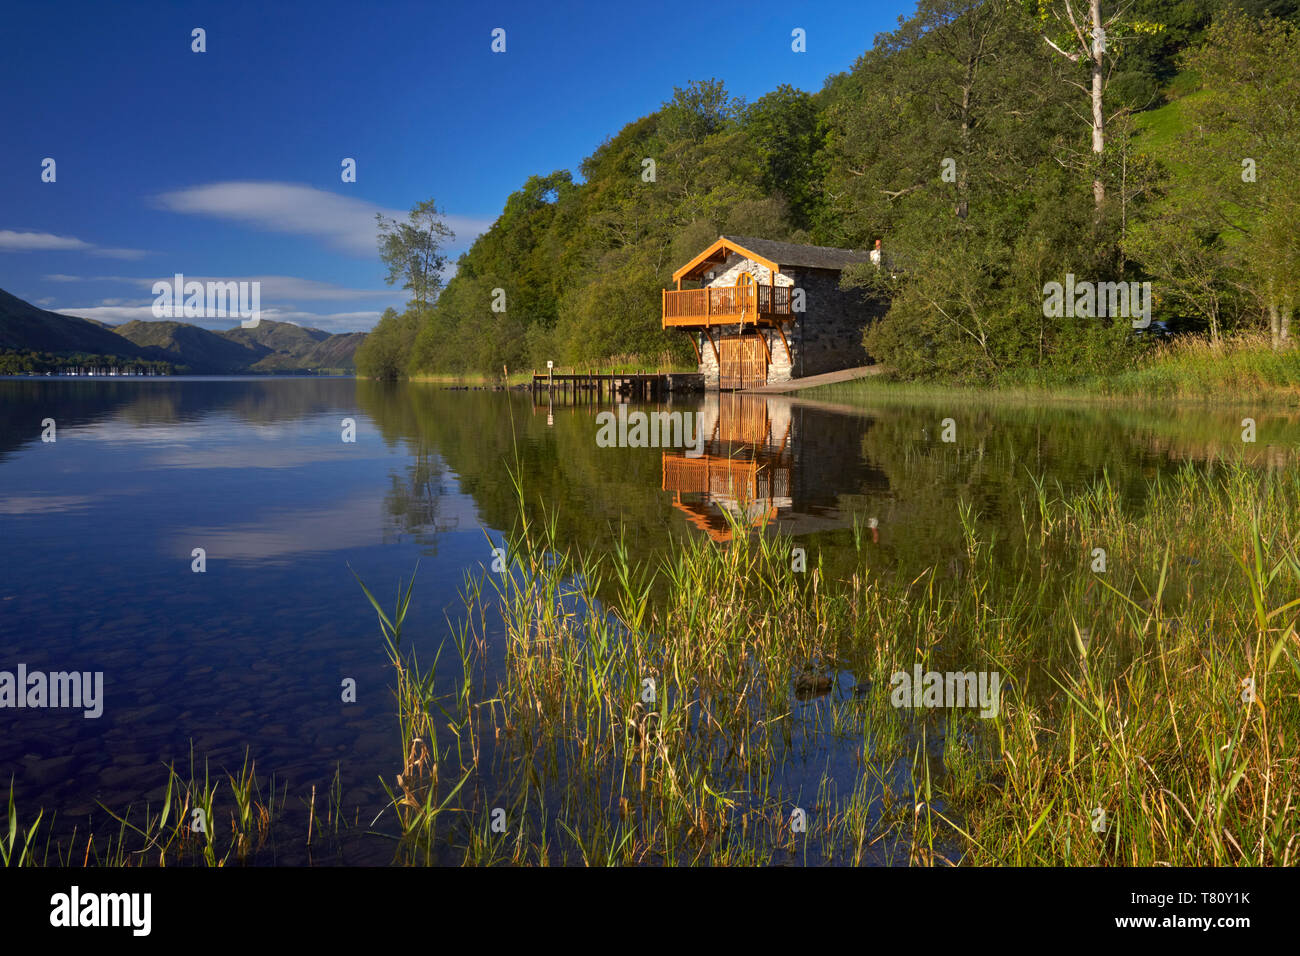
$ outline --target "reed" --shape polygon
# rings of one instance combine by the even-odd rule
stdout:
[[[392,668],[396,738],[386,803],[365,827],[347,826],[339,781],[307,810],[308,840],[387,839],[398,863],[484,865],[758,865],[774,863],[880,865],[1292,865],[1300,831],[1300,472],[1255,469],[1239,461],[1185,468],[1126,499],[1104,479],[1076,494],[1039,480],[1019,504],[1020,528],[999,538],[972,502],[957,502],[963,547],[940,567],[903,568],[855,534],[852,565],[833,575],[813,547],[801,571],[790,538],[734,526],[730,544],[682,539],[655,561],[634,561],[626,541],[593,555],[560,541],[555,512],[531,504],[517,480],[518,517],[506,536],[507,568],[468,577],[442,646],[422,659],[404,633],[416,579],[400,584],[391,612],[366,588]],[[287,823],[274,781],[263,791],[248,755],[242,767],[219,780],[191,761],[185,777],[170,768],[162,807],[111,815],[118,832],[50,845],[44,813],[23,826],[10,788],[8,831],[0,836],[4,863],[221,865],[255,859]],[[921,671],[998,673],[1000,704],[987,716],[949,701],[925,708],[896,707],[895,675]],[[195,833],[196,808],[214,825]]]
[[[446,693],[461,728],[477,713],[476,735],[493,741],[445,794],[436,804],[454,825],[419,834],[419,859],[435,862],[569,864],[835,862],[1077,864],[1294,863],[1300,751],[1300,658],[1295,630],[1300,479],[1236,464],[1153,483],[1141,509],[1126,507],[1106,481],[1074,496],[1039,481],[1022,508],[1023,540],[996,542],[970,504],[959,505],[967,545],[956,565],[911,576],[863,561],[849,577],[828,581],[820,564],[795,572],[789,538],[737,532],[729,547],[683,540],[659,564],[634,563],[622,545],[605,557],[586,557],[556,541],[554,515],[524,506],[508,541],[511,570],[474,585],[470,605],[493,604],[500,631],[484,635],[479,613],[458,641],[500,651],[498,684],[482,705],[466,706],[471,679],[460,674]],[[1001,710],[990,720],[956,707],[919,711],[892,706],[890,676],[916,664],[925,670],[998,671],[1006,681]],[[1097,542],[1109,552],[1104,574],[1088,565]]]

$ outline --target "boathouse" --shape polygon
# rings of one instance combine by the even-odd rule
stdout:
[[[841,272],[851,264],[880,263],[879,241],[873,251],[806,245],[740,236],[722,236],[672,274],[677,289],[663,291],[662,327],[685,330],[690,336],[706,386],[724,389],[751,388],[870,363],[862,342],[866,325],[884,314],[889,304],[860,291],[840,289]]]

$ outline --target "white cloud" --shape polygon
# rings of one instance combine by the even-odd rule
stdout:
[[[126,260],[133,260],[142,258],[150,253],[145,250],[141,250],[125,248],[104,248],[96,247],[89,250],[89,254],[102,257]]]
[[[322,313],[264,306],[261,311],[261,318],[268,321],[287,322],[328,332],[369,331],[378,321],[382,312],[375,310]],[[122,300],[109,299],[96,306],[51,308],[53,311],[116,325],[135,320],[148,322],[157,320],[152,311],[153,300],[126,303]],[[183,319],[176,320],[218,331],[238,327],[240,322],[239,318],[217,319]]]
[[[299,303],[325,303],[343,306],[366,300],[363,305],[373,305],[373,299],[402,299],[408,294],[402,289],[356,289],[321,281],[290,276],[209,276],[185,274],[186,281],[255,281],[261,283],[261,317],[268,320],[290,322],[331,332],[367,331],[377,323],[382,313],[380,308],[307,310]],[[54,311],[114,324],[132,321],[154,321],[153,298],[134,297],[120,298],[102,298],[95,305],[56,307],[50,299],[43,304]],[[151,290],[155,281],[172,279],[172,275],[143,277],[109,276],[78,276],[55,274],[43,276],[48,281],[67,283],[95,281],[120,283],[135,286],[142,290]],[[199,319],[180,319],[215,331],[232,328],[240,324],[238,319]]]
[[[12,230],[0,230],[0,251],[57,251],[90,249],[91,244],[74,237],[63,237],[48,233],[32,232],[20,232]]]
[[[161,207],[177,213],[207,216],[240,222],[261,230],[314,237],[337,249],[359,256],[377,256],[376,214],[405,220],[406,211],[391,210],[367,201],[293,183],[262,181],[233,181],[196,186],[161,194],[156,200]],[[456,235],[455,248],[466,248],[476,236],[488,228],[492,222],[448,214],[447,222]]]
[[[52,311],[71,316],[92,319],[112,324],[120,324],[134,320],[150,321],[154,319],[152,311],[152,299],[148,303],[135,305],[103,305],[84,307],[50,307]],[[115,303],[121,300],[104,300]]]
[[[95,256],[124,259],[137,259],[149,254],[146,250],[100,247],[75,237],[30,231],[0,230],[0,251],[15,252],[38,251],[42,252],[79,251]]]
[[[261,295],[263,299],[319,301],[364,299],[375,297],[406,297],[407,290],[393,288],[371,289],[350,288],[323,281],[280,275],[212,276],[185,273],[185,280],[203,282],[256,281],[261,283]],[[47,274],[42,279],[54,282],[109,282],[127,284],[151,290],[156,281],[171,281],[175,274],[160,274],[143,277],[115,276],[78,276],[63,274]]]

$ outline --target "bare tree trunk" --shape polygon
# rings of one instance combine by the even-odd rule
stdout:
[[[1105,118],[1103,108],[1103,95],[1104,81],[1103,62],[1105,43],[1102,20],[1101,0],[1090,0],[1090,10],[1093,32],[1091,58],[1092,150],[1098,165],[1093,184],[1095,206],[1100,209],[1105,199],[1105,187],[1101,177],[1100,161],[1105,149]]]
[[[1106,38],[1102,9],[1102,0],[1086,0],[1091,30],[1083,17],[1083,6],[1081,1],[1076,14],[1075,0],[1064,0],[1063,11],[1073,36],[1065,49],[1046,34],[1042,37],[1052,49],[1073,63],[1087,62],[1091,79],[1091,88],[1086,88],[1071,79],[1070,83],[1083,89],[1089,98],[1091,109],[1090,129],[1095,168],[1093,182],[1094,203],[1099,217],[1105,199],[1106,191],[1103,179],[1102,160],[1104,154],[1106,129],[1104,109]],[[1065,25],[1058,14],[1056,22]]]
[[[1277,302],[1270,299],[1268,306],[1269,317],[1270,321],[1271,343],[1273,350],[1279,350],[1281,345],[1281,330],[1280,311]]]
[[[1279,333],[1280,344],[1283,349],[1289,346],[1289,337],[1293,307],[1288,303],[1281,311]]]

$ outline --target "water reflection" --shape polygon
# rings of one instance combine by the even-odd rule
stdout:
[[[854,536],[877,522],[866,543],[872,567],[885,572],[948,564],[963,551],[957,502],[967,502],[996,539],[1015,540],[1022,500],[1037,479],[1069,491],[1103,476],[1120,497],[1139,506],[1149,478],[1191,462],[1197,467],[1241,454],[1262,467],[1293,468],[1300,429],[1295,411],[1256,413],[1258,443],[1241,443],[1241,413],[1223,410],[895,404],[863,409],[833,408],[778,396],[712,395],[670,407],[702,415],[704,455],[650,448],[600,448],[595,405],[533,407],[528,394],[454,391],[327,379],[84,381],[0,381],[0,562],[0,649],[7,664],[105,672],[105,716],[93,722],[48,712],[0,713],[0,779],[11,774],[23,803],[59,809],[69,827],[101,802],[117,808],[159,794],[164,763],[186,764],[191,747],[217,767],[239,767],[246,744],[264,769],[278,772],[293,794],[328,787],[337,765],[347,804],[375,810],[382,795],[375,781],[397,764],[387,685],[373,614],[355,586],[352,569],[385,595],[421,561],[411,616],[411,640],[429,660],[447,634],[462,576],[491,562],[491,546],[516,519],[516,475],[532,517],[554,517],[562,542],[596,553],[623,539],[634,557],[652,558],[689,534],[724,542],[741,527],[793,533],[830,575],[857,555]],[[345,675],[365,690],[351,707],[341,705],[336,690]],[[40,422],[50,416],[58,421],[58,442],[42,444]],[[207,548],[208,572],[190,573],[190,552]],[[942,443],[939,422],[954,417],[958,441]],[[357,421],[357,443],[340,440],[344,417]]]
[[[721,394],[711,394],[698,409],[698,426],[703,432],[703,450],[699,456],[680,451],[662,453],[663,489],[673,493],[673,504],[691,523],[717,541],[730,541],[735,528],[764,529],[783,512],[790,517],[794,504],[791,494],[794,462],[792,424],[789,405],[775,407],[764,397],[729,393]]]

